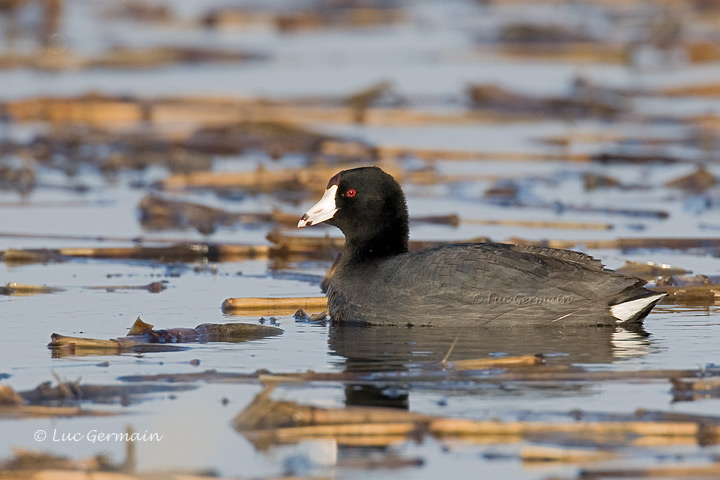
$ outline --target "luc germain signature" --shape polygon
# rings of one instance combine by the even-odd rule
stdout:
[[[560,305],[570,304],[574,301],[572,297],[564,295],[559,295],[543,297],[528,296],[522,295],[516,295],[508,296],[492,293],[488,294],[476,295],[473,299],[474,303],[481,304],[497,305],[504,304],[510,304],[522,306],[547,304]]]

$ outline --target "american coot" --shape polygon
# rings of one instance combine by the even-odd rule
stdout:
[[[325,222],[337,227],[345,234],[345,246],[327,291],[329,312],[335,322],[352,322],[388,325],[459,325],[489,327],[614,325],[640,322],[665,295],[642,288],[644,281],[603,268],[601,261],[579,252],[532,246],[489,243],[467,244],[450,244],[414,252],[408,250],[409,231],[407,206],[401,187],[392,177],[377,167],[363,167],[340,172],[330,179],[321,200],[304,214],[297,227],[303,227]]]

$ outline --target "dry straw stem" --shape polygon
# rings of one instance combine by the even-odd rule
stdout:
[[[628,48],[621,44],[616,44],[581,42],[550,45],[542,44],[534,45],[523,42],[521,43],[509,43],[498,46],[500,54],[506,57],[517,58],[525,58],[541,59],[547,61],[568,61],[586,63],[624,63],[628,56]],[[485,54],[497,53],[497,49],[486,49]]]
[[[9,281],[5,287],[0,287],[0,294],[19,296],[25,296],[50,293],[61,291],[63,289],[41,285],[37,285],[23,284]]]
[[[521,244],[546,246],[561,249],[571,249],[580,245],[590,249],[618,249],[622,250],[641,249],[663,248],[680,250],[704,248],[715,248],[720,247],[720,238],[622,238],[606,240],[549,240],[535,241],[515,237],[508,239],[508,243],[516,243]]]
[[[573,222],[567,221],[545,221],[523,220],[497,220],[467,219],[464,218],[459,220],[466,224],[476,225],[505,226],[527,228],[556,229],[569,229],[592,230],[612,230],[614,225],[606,223]]]
[[[351,124],[357,121],[357,109],[351,105],[342,105],[340,98],[328,98],[315,101],[296,101],[274,102],[262,99],[239,98],[222,98],[206,96],[148,99],[143,98],[127,99],[96,95],[81,97],[39,97],[9,102],[6,109],[20,122],[39,121],[99,125],[111,127],[126,127],[150,121],[156,125],[172,125],[176,130],[178,125],[186,125],[188,129],[198,125],[213,125],[230,124],[238,121],[238,112],[242,112],[243,118],[258,122],[282,122],[314,125],[318,123]],[[408,126],[448,124],[474,124],[480,122],[518,121],[517,115],[485,114],[464,111],[448,114],[442,114],[406,108],[369,108],[363,109],[363,123],[370,125],[397,125]],[[339,154],[330,145],[328,154]]]
[[[45,262],[51,259],[60,259],[64,257],[109,259],[131,259],[165,261],[192,261],[206,259],[213,261],[226,261],[253,258],[267,258],[270,251],[269,246],[257,245],[211,244],[199,243],[186,243],[169,246],[157,247],[136,246],[132,247],[119,247],[43,249],[35,249],[21,250],[9,249],[2,252],[2,259],[7,263],[22,263]]]
[[[295,190],[301,189],[306,190],[320,191],[324,190],[329,179],[338,172],[339,166],[318,166],[311,168],[276,170],[269,170],[262,168],[247,172],[215,172],[203,171],[172,175],[161,181],[158,187],[168,190],[177,190],[207,188],[241,188],[254,191],[265,192],[275,192],[281,187],[291,187]],[[381,168],[401,181],[403,174],[402,170],[398,166],[381,164]]]
[[[497,367],[495,368],[522,366],[540,365],[544,363],[543,355],[525,355],[519,356],[499,358],[489,358],[462,360],[447,362],[443,361],[447,368],[457,370],[476,370]]]
[[[299,309],[308,310],[312,310],[327,309],[327,301],[326,297],[269,298],[250,297],[246,298],[229,298],[224,301],[222,305],[222,311],[226,313],[231,313],[235,315],[252,314],[256,314],[261,311],[265,314],[291,314]]]
[[[156,237],[131,237],[113,236],[91,235],[79,235],[65,234],[61,235],[55,234],[40,234],[25,232],[0,232],[0,238],[36,239],[47,240],[72,240],[94,242],[111,242],[135,244],[152,244],[156,243],[169,244],[181,244],[187,242],[187,239],[180,238]]]
[[[0,406],[0,419],[26,418],[49,417],[67,417],[90,416],[108,416],[115,415],[118,413],[84,409],[79,407],[62,407],[40,406]]]
[[[715,463],[696,465],[687,465],[679,464],[658,466],[642,468],[584,469],[581,473],[579,478],[590,480],[595,479],[634,478],[648,478],[697,479],[703,478],[710,479],[716,479],[720,477],[720,463],[716,462]]]
[[[202,257],[208,255],[213,248],[217,248],[217,256],[224,258],[251,258],[267,256],[268,250],[262,246],[236,245],[225,245],[211,246],[204,244],[186,244],[169,247],[128,247],[106,248],[66,248],[58,250],[61,255],[75,257],[106,258],[136,258],[140,259],[147,258],[153,259],[166,257]]]
[[[128,342],[122,345],[116,340],[106,340],[78,337],[66,336],[55,333],[51,334],[51,341],[47,346],[55,348],[71,345],[77,348],[107,349],[119,351],[123,346],[130,346],[135,345]]]
[[[576,463],[582,463],[609,460],[617,457],[618,455],[612,452],[586,449],[575,449],[532,445],[521,447],[520,453],[520,457],[523,462],[537,462]]]
[[[706,96],[715,97],[720,96],[720,83],[706,83],[704,84],[686,85],[661,89],[658,93],[665,96]]]
[[[549,154],[518,152],[491,152],[471,150],[444,149],[417,148],[402,146],[381,145],[375,149],[380,160],[393,160],[410,156],[426,161],[431,162],[446,160],[459,161],[492,161],[515,162],[541,162],[562,160],[579,163],[588,163],[592,160],[591,156],[584,154]]]
[[[704,285],[670,286],[662,286],[648,287],[651,290],[668,293],[667,300],[686,303],[699,302],[714,302],[720,298],[720,284],[706,284]]]
[[[697,437],[701,432],[700,426],[694,422],[592,422],[588,421],[568,422],[528,422],[524,421],[508,422],[503,422],[491,420],[485,421],[462,419],[446,419],[436,419],[428,425],[429,432],[439,437],[450,436],[480,435],[485,436],[514,435],[527,436],[537,434],[549,434],[566,433],[592,436],[599,435],[612,436],[621,435]],[[720,431],[720,427],[715,426],[713,431],[717,435]]]
[[[263,412],[253,412],[243,411],[234,421],[236,428],[250,439],[259,443],[270,442],[295,442],[310,438],[348,436],[378,436],[393,437],[399,435],[420,435],[426,433],[438,438],[490,437],[504,443],[505,438],[548,436],[563,434],[579,435],[593,438],[608,437],[628,441],[635,437],[678,437],[698,439],[702,436],[716,438],[720,432],[720,426],[701,426],[694,422],[585,421],[569,422],[543,422],[479,420],[440,418],[375,407],[355,407],[333,410],[299,406],[290,402],[270,402],[264,409],[271,418],[263,417]],[[252,405],[249,409],[258,409],[258,405]]]
[[[652,280],[660,276],[665,276],[682,275],[690,273],[692,272],[683,268],[664,264],[659,264],[652,262],[641,262],[627,261],[627,259],[624,266],[615,269],[616,271],[648,280]]]

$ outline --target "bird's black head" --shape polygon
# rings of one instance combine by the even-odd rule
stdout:
[[[340,172],[330,179],[322,199],[304,214],[297,227],[303,227],[325,222],[338,227],[346,237],[346,254],[350,254],[353,260],[360,261],[406,252],[408,248],[408,214],[405,198],[400,186],[393,177],[376,167],[363,167]]]

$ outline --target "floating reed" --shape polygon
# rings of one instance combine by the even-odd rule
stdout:
[[[327,309],[327,297],[267,298],[250,297],[248,298],[229,298],[224,301],[222,305],[222,311],[225,313],[230,313],[234,315],[246,315],[255,314],[262,312],[269,315],[272,314],[280,315],[293,313],[299,309],[308,310],[323,310]]]

